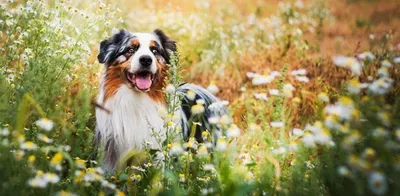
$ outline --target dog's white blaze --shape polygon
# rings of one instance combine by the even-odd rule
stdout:
[[[149,47],[151,41],[155,41],[161,46],[159,38],[154,34],[152,33],[134,33],[133,35],[139,41],[140,45],[138,49],[132,57],[130,70],[128,70],[132,73],[134,73],[137,71],[141,68],[141,66],[139,62],[139,58],[144,55],[149,55],[152,59],[152,64],[150,68],[150,70],[153,74],[156,73],[157,69],[156,62],[157,60],[155,56],[152,52]]]
[[[134,91],[123,84],[114,96],[108,99],[103,105],[106,109],[110,110],[110,114],[99,108],[96,109],[96,115],[98,131],[100,132],[103,144],[104,143],[109,140],[114,140],[118,156],[120,157],[131,149],[144,149],[145,145],[147,145],[152,149],[160,149],[161,145],[157,139],[164,140],[166,135],[163,132],[163,120],[160,115],[159,108],[164,106],[155,102],[145,93]],[[102,88],[100,88],[98,103],[102,103],[104,93]]]

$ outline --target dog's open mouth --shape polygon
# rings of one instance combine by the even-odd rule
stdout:
[[[154,78],[155,75],[153,74],[149,71],[138,71],[134,73],[132,73],[128,71],[126,71],[126,77],[128,81],[129,82],[130,82],[132,86],[136,87],[137,89],[141,91],[146,92],[149,90],[152,85]]]

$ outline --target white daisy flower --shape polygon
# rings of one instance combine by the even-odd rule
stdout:
[[[207,89],[210,93],[215,94],[218,92],[219,92],[219,88],[213,83],[211,83],[207,88]]]
[[[174,93],[176,89],[175,88],[172,84],[168,84],[165,89],[167,93],[171,93],[170,94]]]
[[[255,98],[261,100],[268,101],[268,98],[266,93],[255,93],[253,94]]]
[[[365,59],[373,60],[375,59],[375,55],[372,53],[368,51],[366,52],[364,52],[357,55],[358,58],[362,60],[367,60]]]
[[[361,70],[362,66],[360,62],[355,58],[354,57],[338,56],[334,56],[332,59],[335,65],[339,67],[342,67],[350,69],[353,73],[357,75],[361,75]]]
[[[279,94],[280,94],[278,89],[270,89],[269,92],[270,94],[275,96],[279,96]]]
[[[38,127],[46,131],[50,131],[52,130],[54,126],[54,122],[46,118],[42,118],[38,120],[35,123]]]
[[[392,67],[392,63],[390,61],[386,60],[385,60],[381,62],[381,65],[384,67]]]
[[[270,122],[270,126],[275,128],[279,128],[284,126],[284,122],[280,121],[273,121],[275,122]]]
[[[378,172],[372,172],[368,177],[368,184],[371,191],[375,194],[379,195],[383,195],[387,192],[388,188],[388,184],[387,183],[386,178],[382,173]]]
[[[236,137],[240,136],[240,129],[234,124],[233,124],[228,128],[227,132],[227,136],[228,138],[232,137]]]

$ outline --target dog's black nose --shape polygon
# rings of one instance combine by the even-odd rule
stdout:
[[[151,56],[147,55],[144,55],[140,57],[139,60],[139,61],[142,66],[146,66],[147,67],[151,65],[152,64],[152,60]]]

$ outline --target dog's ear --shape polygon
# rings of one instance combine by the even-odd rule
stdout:
[[[129,32],[123,29],[121,29],[111,37],[107,40],[103,40],[100,44],[99,53],[97,57],[99,62],[105,64],[109,64],[113,62],[118,56],[117,56],[119,52],[123,49],[132,36]]]
[[[177,50],[176,41],[173,40],[168,37],[162,30],[158,29],[154,30],[154,32],[158,37],[159,38],[163,48],[164,48],[165,52],[164,59],[169,63],[170,56],[173,54],[175,54],[176,56]]]

